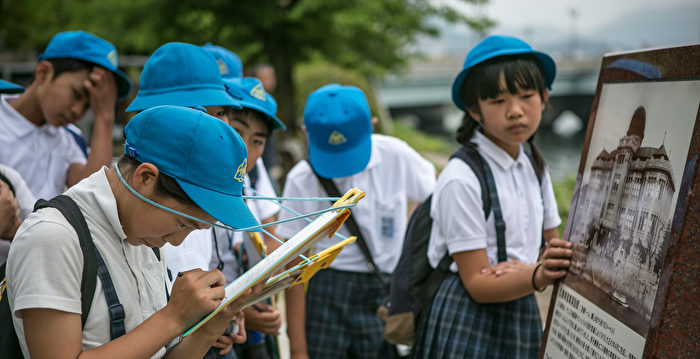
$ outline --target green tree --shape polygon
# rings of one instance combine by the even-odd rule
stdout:
[[[322,60],[368,75],[376,74],[403,66],[411,55],[409,47],[419,35],[437,35],[438,31],[429,20],[440,19],[453,23],[465,23],[477,31],[484,31],[493,24],[489,19],[464,15],[451,6],[432,0],[180,0],[122,0],[118,1],[96,0],[1,0],[2,20],[0,27],[0,45],[9,48],[28,48],[40,51],[55,32],[70,29],[85,29],[112,41],[122,54],[148,54],[164,42],[181,41],[199,44],[209,41],[234,50],[249,64],[268,62],[274,66],[278,80],[278,87],[274,94],[279,104],[279,116],[293,130],[297,129],[296,116],[294,70],[298,65],[313,60]],[[488,0],[460,0],[464,3],[484,3]]]

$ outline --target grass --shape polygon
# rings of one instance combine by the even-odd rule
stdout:
[[[553,183],[553,188],[557,204],[560,217],[561,217],[562,223],[559,227],[559,237],[562,237],[564,228],[567,222],[572,200],[574,188],[576,181],[576,175],[572,175],[561,181]]]

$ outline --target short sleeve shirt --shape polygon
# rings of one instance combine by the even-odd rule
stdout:
[[[403,141],[392,137],[374,134],[372,138],[371,156],[367,167],[362,171],[351,176],[333,179],[340,192],[344,193],[354,187],[365,192],[365,196],[351,211],[366,241],[375,263],[382,272],[391,273],[397,264],[402,247],[405,228],[407,220],[407,201],[421,202],[429,195],[435,185],[435,170],[433,165],[422,157]],[[327,195],[307,161],[300,161],[290,172],[287,177],[283,197],[326,197]],[[369,272],[367,262],[356,243],[351,243],[343,249],[330,267],[339,270],[358,272]],[[284,205],[299,213],[304,214],[328,208],[332,204],[327,201],[285,201]],[[280,224],[277,228],[277,234],[284,238],[290,238],[302,229],[308,223],[302,219]],[[337,237],[323,239],[316,244],[314,252],[318,252],[340,241]],[[283,209],[280,213],[280,219],[290,218],[295,215]],[[350,236],[345,224],[339,231],[343,236]]]
[[[80,290],[83,262],[82,254],[76,232],[59,211],[53,208],[45,208],[31,214],[19,228],[11,247],[7,265],[7,283],[10,307],[14,314],[13,320],[25,358],[29,357],[24,336],[22,310],[34,308],[45,308],[77,314],[81,314],[81,297]],[[114,284],[118,296],[125,309],[125,328],[128,333],[166,305],[166,269],[164,263],[159,261],[151,249],[145,246],[133,246],[125,241],[126,236],[119,221],[116,202],[103,168],[69,189],[65,194],[74,199],[83,213],[96,248],[100,251]],[[108,310],[101,283],[97,280],[93,302],[82,335],[83,350],[94,348],[110,341]],[[164,355],[165,349],[161,348],[154,358],[159,358]]]
[[[541,243],[542,229],[556,228],[561,222],[558,212],[549,174],[545,170],[541,186],[529,160],[521,148],[516,160],[478,131],[474,140],[480,153],[492,170],[506,227],[506,251],[508,260],[518,260],[527,264],[536,263]],[[428,251],[428,257],[431,265],[435,268],[446,253],[453,254],[459,252],[481,249],[486,249],[490,265],[497,264],[496,237],[493,212],[486,219],[482,208],[481,189],[478,179],[469,166],[461,159],[451,159],[438,178],[432,200],[431,215],[433,222]],[[452,262],[451,270],[457,272],[456,264]]]
[[[52,198],[62,193],[65,187],[68,168],[73,163],[86,163],[86,157],[69,132],[62,128],[58,128],[47,123],[38,127],[32,123],[13,108],[9,103],[20,95],[0,95],[0,163],[7,165],[18,171],[35,197],[47,199]]]

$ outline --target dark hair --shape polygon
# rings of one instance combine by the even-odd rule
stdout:
[[[265,114],[257,110],[249,108],[243,108],[241,109],[233,109],[231,112],[231,116],[236,114],[240,114],[246,117],[251,116],[264,123],[267,129],[267,139],[271,135],[273,128],[272,119]],[[233,121],[233,118],[230,119]]]
[[[64,73],[78,72],[84,70],[91,71],[94,66],[99,66],[87,61],[80,60],[68,58],[53,58],[45,60],[52,64],[53,69],[53,73],[52,80],[56,79],[60,75]],[[33,72],[29,83],[33,83],[35,79]]]
[[[199,207],[184,191],[176,181],[171,177],[161,172],[160,173],[155,184],[155,193],[160,196],[168,197],[172,198],[185,205]],[[118,165],[124,177],[134,172],[133,171],[142,163],[125,154],[118,162]]]
[[[470,69],[464,81],[460,92],[465,107],[475,112],[479,111],[478,101],[490,98],[494,98],[505,91],[515,95],[521,90],[536,90],[543,100],[546,88],[541,64],[533,54],[520,54],[495,57],[479,64]],[[456,133],[456,141],[465,146],[473,146],[470,142],[474,134],[475,129],[479,128],[479,123],[470,116],[469,112],[465,111],[461,124]],[[534,144],[535,133],[527,141],[531,147],[534,168],[539,177],[544,171],[545,161]],[[502,87],[501,76],[505,79],[505,88]]]
[[[63,73],[69,72],[78,72],[84,70],[91,71],[93,67],[98,66],[93,63],[86,61],[76,59],[66,58],[57,58],[55,59],[48,59],[47,61],[51,63],[53,67],[53,79],[57,78],[57,77]]]

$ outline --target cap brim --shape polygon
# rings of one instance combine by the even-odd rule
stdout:
[[[241,229],[259,225],[259,224],[241,197],[214,191],[177,179],[177,182],[189,197],[204,211],[222,223],[229,226],[237,229]],[[258,232],[262,230],[258,229],[251,232]]]
[[[110,70],[118,77],[116,77],[118,88],[118,98],[121,99],[125,98],[129,95],[132,85],[131,81],[126,74],[119,70]]]
[[[556,66],[554,61],[550,56],[545,53],[537,51],[530,51],[524,52],[520,49],[515,50],[505,49],[501,51],[490,53],[488,55],[473,61],[474,63],[468,68],[461,71],[452,83],[452,99],[456,106],[461,109],[466,111],[463,104],[461,90],[465,79],[470,69],[476,65],[489,59],[500,56],[509,55],[514,55],[526,53],[533,54],[538,59],[542,66],[545,84],[548,89],[552,91],[552,84],[556,75]]]
[[[221,90],[212,88],[201,88],[199,89],[185,89],[167,92],[143,95],[140,91],[130,105],[127,107],[126,112],[135,112],[162,105],[173,105],[186,107],[207,106],[231,106],[237,109],[241,108],[239,102],[231,98],[223,88]]]
[[[24,87],[2,80],[0,80],[0,93],[20,93],[24,91]]]
[[[239,101],[239,104],[244,108],[249,108],[260,112],[265,115],[271,120],[273,126],[273,130],[286,130],[286,126],[282,122],[280,119],[275,116],[270,115],[263,107],[256,105],[258,104],[249,103],[245,101]]]
[[[321,176],[325,178],[335,178],[351,176],[364,170],[369,162],[371,155],[371,134],[362,139],[356,147],[339,152],[325,151],[316,147],[310,142],[309,145],[309,156],[310,162],[314,170]]]

